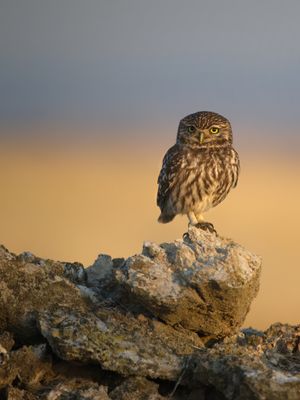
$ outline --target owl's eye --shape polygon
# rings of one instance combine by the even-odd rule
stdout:
[[[209,133],[215,134],[219,133],[220,129],[217,127],[211,127],[209,131],[211,132]]]
[[[188,129],[189,134],[190,133],[194,133],[196,130],[195,126],[189,126]]]

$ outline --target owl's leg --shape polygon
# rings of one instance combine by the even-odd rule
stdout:
[[[196,226],[198,223],[198,218],[197,220],[195,213],[191,211],[189,213],[188,211],[188,215],[187,213],[189,220],[189,225]]]
[[[197,220],[197,223],[201,223],[204,222],[204,218],[202,214],[200,213],[195,213],[195,216]]]

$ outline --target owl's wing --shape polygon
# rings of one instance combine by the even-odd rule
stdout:
[[[175,184],[178,174],[178,172],[182,165],[183,156],[177,144],[176,144],[170,148],[165,155],[163,161],[162,168],[159,175],[158,179],[158,183],[157,204],[162,210],[165,204],[169,197],[170,192]]]
[[[232,159],[233,159],[234,171],[234,176],[233,183],[232,187],[235,188],[237,185],[239,176],[240,168],[240,162],[238,154],[233,148],[232,150],[233,154]]]

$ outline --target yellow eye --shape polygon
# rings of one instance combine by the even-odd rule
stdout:
[[[217,127],[211,127],[209,131],[211,132],[209,133],[215,134],[219,133],[220,129]]]

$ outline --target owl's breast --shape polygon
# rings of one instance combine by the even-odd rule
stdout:
[[[196,154],[192,157],[187,157],[185,170],[186,172],[185,180],[183,182],[182,195],[185,195],[184,212],[194,210],[200,213],[206,211],[220,203],[227,195],[230,190],[236,183],[238,175],[238,161],[237,156],[234,150],[231,148],[214,151],[210,150]]]
[[[236,186],[238,178],[239,170],[239,161],[238,156],[234,149],[232,148],[227,148],[222,151],[213,153],[211,156],[211,161],[208,162],[208,167],[206,172],[208,179],[212,184],[211,186],[212,204],[213,207],[223,201],[231,189],[231,188]]]
[[[172,173],[172,185],[168,186],[170,190],[167,202],[167,208],[173,212],[185,214],[192,210],[198,213],[206,211],[219,203],[225,198],[229,191],[235,184],[237,180],[238,170],[238,161],[232,148],[214,150],[208,149],[200,151],[189,151],[185,153],[181,153],[180,159]]]

